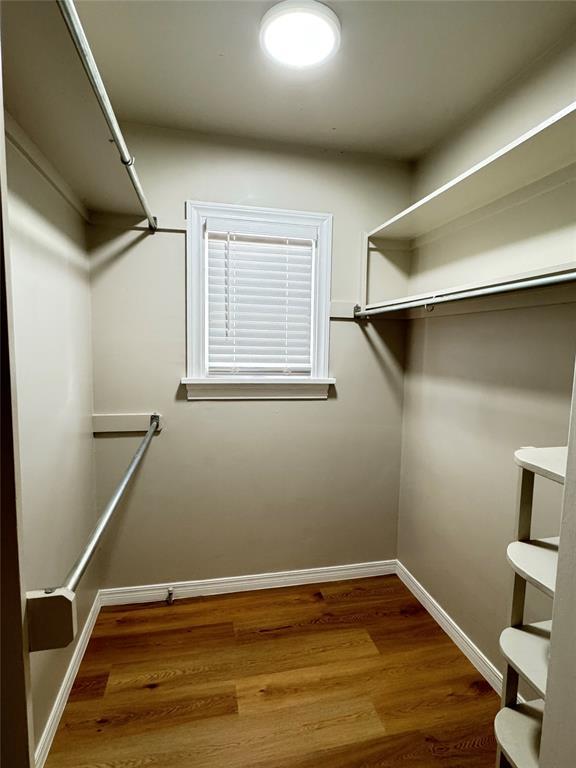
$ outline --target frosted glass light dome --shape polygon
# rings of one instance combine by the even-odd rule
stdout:
[[[271,8],[264,16],[261,23],[260,42],[266,53],[278,62],[293,68],[305,68],[320,64],[335,54],[340,44],[340,23],[338,17],[330,8],[315,0],[286,0]]]

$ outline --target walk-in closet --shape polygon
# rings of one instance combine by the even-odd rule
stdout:
[[[2,766],[6,768],[575,768],[576,732],[576,1],[546,0],[0,0],[4,140],[0,153],[2,248],[2,604]]]

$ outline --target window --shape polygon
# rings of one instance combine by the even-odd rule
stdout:
[[[183,379],[190,399],[297,398],[326,398],[332,379],[328,378],[328,354],[331,239],[332,215],[235,206],[187,202],[187,376]]]

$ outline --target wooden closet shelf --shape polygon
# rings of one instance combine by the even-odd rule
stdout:
[[[550,597],[554,597],[557,567],[559,537],[536,539],[525,542],[517,541],[511,543],[507,549],[507,558],[514,571]]]
[[[567,458],[567,447],[564,446],[560,447],[546,447],[542,448],[528,447],[522,448],[515,452],[515,459],[517,464],[523,468],[554,481],[562,484],[565,482]]]
[[[495,735],[501,749],[510,763],[516,768],[538,768],[540,740],[543,710],[543,703],[540,699],[523,704],[519,704],[515,708],[505,707],[497,715],[495,719]]]
[[[468,213],[503,197],[574,162],[574,129],[576,122],[576,103],[573,103],[499,150],[397,214],[369,233],[371,239],[383,238],[414,239]]]
[[[512,667],[536,690],[541,697],[545,698],[548,668],[551,626],[552,621],[545,621],[505,629],[500,636],[500,648],[504,656]]]

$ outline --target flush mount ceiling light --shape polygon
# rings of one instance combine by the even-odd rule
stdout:
[[[260,42],[266,53],[281,64],[296,68],[305,68],[320,64],[336,53],[340,44],[340,23],[338,17],[330,8],[315,0],[286,0],[271,8],[264,16],[261,23]]]

